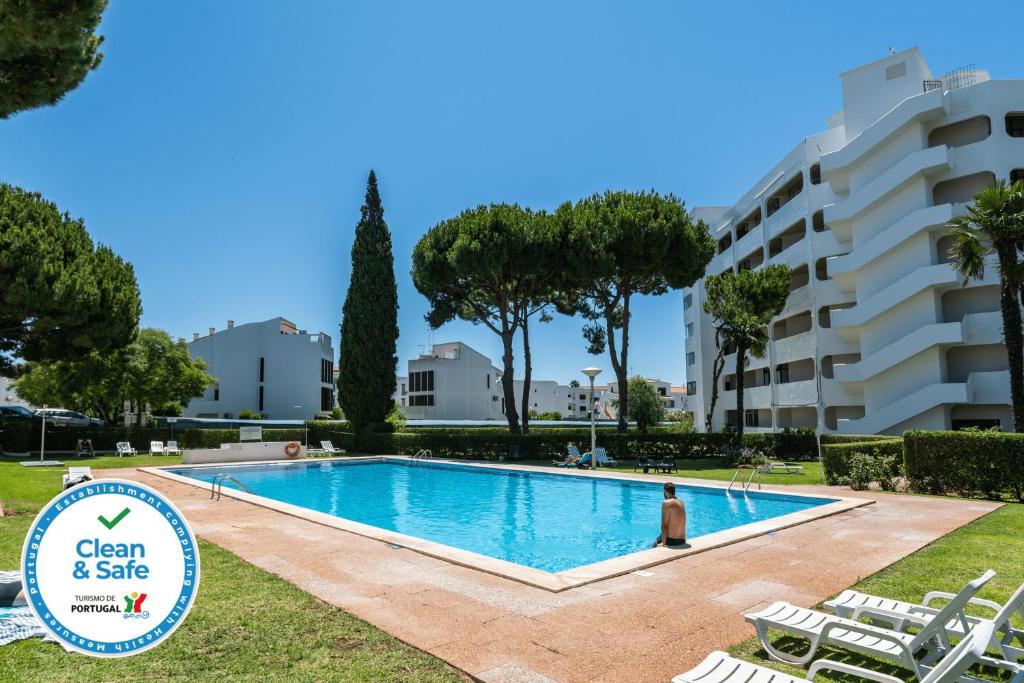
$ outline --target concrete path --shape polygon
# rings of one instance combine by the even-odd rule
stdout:
[[[555,593],[450,563],[226,497],[214,503],[206,491],[132,470],[99,470],[96,475],[140,480],[165,493],[178,505],[199,536],[272,573],[487,682],[605,681],[664,682],[700,661],[712,649],[723,649],[754,634],[741,615],[778,598],[809,607],[995,508],[999,504],[951,499],[843,491],[843,495],[875,498],[875,504],[660,565],[642,574],[630,574]],[[836,490],[817,486],[784,487],[786,492],[826,493]]]

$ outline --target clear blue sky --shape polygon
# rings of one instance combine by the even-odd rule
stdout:
[[[0,124],[0,179],[41,193],[86,222],[95,239],[112,247],[135,265],[144,304],[143,323],[187,338],[194,331],[283,315],[303,327],[336,335],[349,272],[349,251],[369,168],[375,168],[394,241],[400,304],[400,369],[432,337],[422,318],[426,307],[408,275],[414,242],[435,223],[477,203],[508,201],[543,209],[605,188],[671,191],[691,205],[730,204],[805,135],[818,130],[840,105],[839,72],[910,46],[918,45],[935,74],[972,62],[998,78],[1024,78],[1019,34],[1024,8],[1005,2],[987,14],[953,2],[796,3],[659,1],[645,2],[358,2],[139,2],[112,0],[101,29],[106,37],[104,64],[57,107],[26,112]],[[681,295],[677,292],[634,305],[630,372],[683,382]],[[587,355],[576,320],[560,318],[533,331],[535,377],[567,381],[594,362],[610,375],[609,361]],[[489,330],[457,321],[432,334],[434,341],[462,340],[498,360],[501,346]]]

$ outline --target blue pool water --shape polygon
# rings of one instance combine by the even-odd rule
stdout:
[[[218,473],[230,474],[258,495],[408,535],[551,572],[562,571],[648,548],[660,530],[661,484],[422,462],[411,464],[402,460],[338,461],[196,468],[167,468],[173,473],[210,482]],[[677,485],[677,494],[688,510],[688,539],[826,504],[828,499],[754,492],[745,494],[706,487]]]

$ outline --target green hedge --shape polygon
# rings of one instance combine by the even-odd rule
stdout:
[[[883,439],[874,439],[867,441],[834,443],[830,444],[822,443],[821,448],[821,460],[823,473],[826,483],[830,485],[837,485],[844,482],[849,475],[848,460],[855,453],[863,453],[869,455],[892,456],[896,458],[897,467],[902,462],[904,441],[897,437],[887,437]],[[899,472],[892,472],[895,477]]]
[[[239,441],[239,429],[179,429],[157,428],[93,427],[67,427],[47,425],[45,445],[48,451],[69,451],[75,448],[79,439],[91,439],[94,449],[98,451],[114,451],[117,442],[127,441],[140,452],[148,452],[150,441],[161,441],[176,440],[180,448],[216,448],[222,443],[234,443]],[[0,444],[5,452],[38,451],[40,443],[41,423],[6,421],[0,428]],[[305,433],[302,428],[263,429],[263,438],[267,441],[301,441]],[[342,432],[335,430],[331,424],[319,425],[311,423],[307,432],[310,442],[317,443],[322,439],[336,439]]]
[[[954,494],[966,497],[981,497],[995,500],[1010,499],[1024,502],[1024,434],[976,431],[963,431],[951,432],[915,430],[904,433],[906,474],[911,491],[933,494]]]
[[[582,451],[589,448],[590,430],[532,430],[528,435],[511,435],[505,430],[454,429],[447,428],[398,433],[343,434],[334,439],[334,445],[350,451],[380,454],[413,454],[421,449],[429,449],[435,457],[462,459],[555,459],[564,456],[568,444],[575,443]],[[609,455],[623,462],[631,461],[638,456],[659,456],[670,455],[682,459],[690,458],[721,457],[732,442],[734,435],[723,433],[685,433],[665,431],[645,434],[634,432],[619,434],[612,430],[597,434],[597,444],[607,449]],[[746,434],[743,445],[763,451],[771,457],[814,459],[816,442],[813,435]]]
[[[830,444],[861,443],[875,441],[883,441],[895,439],[899,439],[901,437],[889,435],[866,435],[844,434],[831,433],[821,435],[821,444]]]

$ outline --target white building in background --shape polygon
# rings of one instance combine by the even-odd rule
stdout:
[[[35,409],[18,396],[13,385],[15,380],[0,376],[0,405],[14,405]]]
[[[234,418],[243,410],[251,410],[271,419],[309,419],[322,412],[330,412],[335,405],[334,388],[334,352],[330,336],[323,333],[310,334],[283,318],[277,317],[266,321],[235,326],[233,321],[228,321],[227,328],[220,331],[210,328],[208,335],[201,338],[197,332],[188,346],[191,355],[206,361],[209,373],[218,380],[199,398],[193,399],[183,411],[186,417]]]
[[[830,119],[826,131],[806,137],[732,206],[694,209],[711,228],[719,247],[706,272],[714,275],[730,269],[756,269],[767,263],[786,263],[795,270],[786,309],[771,322],[769,351],[764,359],[751,358],[745,371],[744,416],[736,415],[735,354],[727,355],[713,427],[743,419],[747,428],[764,431],[799,425],[846,433],[898,433],[909,428],[953,428],[971,425],[1010,425],[1007,361],[1002,339],[996,268],[987,268],[985,280],[964,286],[949,262],[950,218],[963,213],[976,191],[996,180],[1024,178],[1024,81],[992,81],[986,72],[967,67],[934,79],[917,49],[908,49],[842,74],[843,110]],[[715,348],[712,320],[703,312],[704,280],[684,292],[685,353],[690,407],[703,429]]]
[[[589,384],[581,381],[578,387],[549,380],[540,380],[532,379],[529,406],[532,409],[540,413],[558,412],[563,419],[589,419],[590,415]],[[618,416],[615,401],[618,396],[606,385],[595,385],[593,402],[597,404],[597,419],[614,419]],[[517,407],[521,412],[523,385],[523,380],[515,380],[514,385]]]
[[[434,344],[430,351],[408,362],[406,405],[402,412],[410,419],[461,420],[504,420],[504,401],[500,381],[501,373],[488,358],[461,342]],[[397,394],[401,401],[402,383],[400,379]]]

